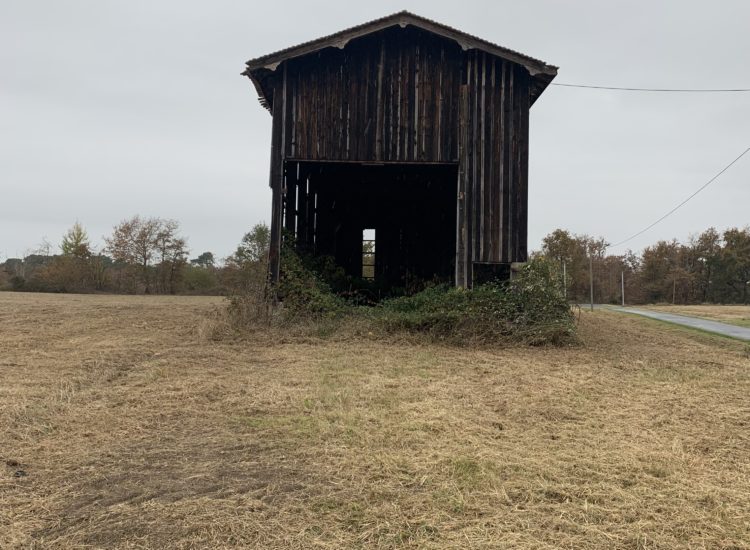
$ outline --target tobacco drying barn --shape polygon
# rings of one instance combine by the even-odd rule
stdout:
[[[508,277],[512,263],[527,261],[528,151],[529,110],[558,72],[554,66],[407,12],[402,12],[249,61],[243,74],[251,78],[261,103],[273,116],[270,173],[272,204],[270,266],[272,279],[278,280],[282,238],[293,238],[296,246],[310,254],[332,256],[348,274],[398,286],[408,278],[439,280],[464,288],[491,277]]]

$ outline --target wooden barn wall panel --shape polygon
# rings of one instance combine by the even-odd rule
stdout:
[[[458,46],[416,29],[398,29],[356,40],[341,50],[331,48],[305,58],[286,62],[289,98],[287,116],[288,122],[284,153],[287,157],[314,160],[355,161],[456,162],[458,157],[458,101],[462,53]]]
[[[462,147],[460,163],[466,167],[466,202],[467,246],[471,252],[467,262],[510,262],[527,261],[527,213],[529,76],[525,69],[478,51],[470,51],[466,53],[465,68],[467,87],[467,131],[466,146]]]
[[[284,175],[280,173],[284,158],[333,161],[458,162],[456,248],[456,283],[460,286],[472,284],[472,262],[514,262],[527,260],[528,149],[529,75],[524,68],[476,50],[462,51],[457,45],[410,28],[389,30],[351,42],[345,49],[330,48],[310,56],[282,64],[276,74],[273,105],[274,127],[271,182],[275,192],[271,239],[276,245],[284,222],[283,210],[301,209],[307,194],[299,189],[297,197],[284,197]],[[278,249],[272,253],[272,271],[277,271]]]

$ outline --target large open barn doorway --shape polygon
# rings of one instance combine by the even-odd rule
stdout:
[[[457,164],[451,163],[427,164],[330,162],[286,160],[285,165],[286,194],[284,204],[284,226],[288,235],[294,235],[298,249],[319,256],[330,256],[351,276],[370,280],[382,287],[402,287],[421,281],[432,280],[449,283],[453,282],[455,270]]]

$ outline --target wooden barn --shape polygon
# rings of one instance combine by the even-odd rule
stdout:
[[[251,78],[262,104],[273,116],[270,173],[272,208],[270,263],[271,277],[278,280],[282,235],[294,236],[296,246],[314,255],[331,255],[348,273],[396,286],[408,278],[443,280],[464,288],[490,277],[509,277],[511,264],[527,260],[528,147],[529,110],[557,73],[556,67],[408,12],[402,12],[249,61],[243,74]]]

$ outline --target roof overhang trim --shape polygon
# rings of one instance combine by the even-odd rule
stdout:
[[[259,94],[259,100],[263,106],[270,110],[272,98],[268,98],[263,88],[262,77],[274,72],[285,61],[314,53],[329,47],[343,49],[353,40],[395,26],[405,28],[410,25],[454,41],[465,51],[475,49],[494,55],[525,67],[535,81],[531,99],[532,104],[557,74],[557,67],[547,64],[542,61],[511,50],[477,37],[406,11],[398,13],[344,30],[337,33],[282,50],[248,61],[245,70],[242,74],[250,78]]]

